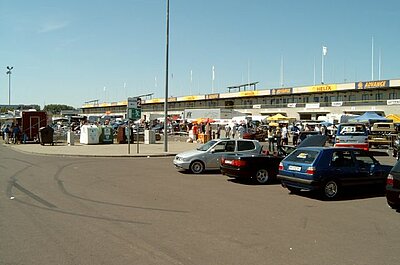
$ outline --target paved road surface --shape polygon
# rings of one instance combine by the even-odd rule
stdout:
[[[36,156],[17,152],[0,145],[0,264],[200,264],[330,264],[354,264],[359,265],[374,264],[400,264],[399,250],[400,242],[400,214],[388,208],[382,193],[375,191],[363,191],[339,201],[331,202],[320,201],[305,193],[301,195],[290,195],[279,184],[260,186],[231,181],[216,172],[198,176],[178,172],[172,166],[172,157],[152,158],[101,158]]]

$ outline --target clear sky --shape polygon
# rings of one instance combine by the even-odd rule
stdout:
[[[226,93],[229,86],[250,82],[259,82],[258,89],[281,87],[281,79],[285,87],[308,85],[314,84],[314,64],[317,84],[321,82],[321,68],[322,46],[329,48],[325,60],[324,83],[336,83],[372,80],[372,37],[374,41],[374,80],[379,78],[379,58],[381,58],[381,79],[400,79],[400,0],[219,0],[170,0],[170,61],[169,96],[211,93]],[[65,104],[80,108],[85,101],[97,99],[108,102],[125,100],[129,96],[153,93],[155,98],[164,97],[165,85],[166,0],[34,0],[0,0],[0,73],[0,104],[8,104],[8,78],[5,66],[14,66],[11,77],[11,104]],[[283,57],[283,76],[281,73]],[[214,82],[212,71],[214,65]]]

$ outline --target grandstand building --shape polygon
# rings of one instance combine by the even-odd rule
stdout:
[[[239,91],[224,93],[219,93],[173,97],[168,98],[168,114],[181,114],[186,109],[198,109],[217,108],[234,110],[247,115],[273,115],[279,113],[301,120],[317,120],[319,116],[330,114],[361,114],[367,111],[373,111],[384,115],[400,113],[400,79],[387,80],[363,81],[358,82],[335,84],[324,84],[308,86],[267,89],[256,89],[255,83],[247,84],[235,87],[229,87],[229,91],[237,87]],[[126,115],[127,101],[120,102],[86,104],[82,106],[83,115]],[[165,98],[142,99],[142,115],[158,114],[163,115]]]

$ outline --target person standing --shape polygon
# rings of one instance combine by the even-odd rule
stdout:
[[[292,131],[292,137],[293,145],[297,145],[298,141],[298,139],[300,131],[299,127],[295,124],[294,124],[291,131]]]
[[[229,124],[228,123],[225,127],[225,137],[228,138],[230,137],[230,134],[231,128]]]
[[[16,144],[17,144],[19,139],[20,129],[18,124],[17,123],[13,129],[13,143]]]
[[[204,141],[206,142],[210,140],[211,140],[211,127],[209,122],[207,122],[205,126],[205,133],[207,136],[206,140]]]
[[[10,126],[8,125],[7,125],[3,132],[4,140],[6,144],[9,144]]]
[[[237,130],[237,126],[238,125],[234,124],[232,130],[232,139],[235,139],[235,135]]]
[[[245,128],[243,124],[241,124],[238,129],[239,139],[243,139],[243,136],[245,132]]]
[[[219,139],[220,137],[221,131],[221,127],[218,123],[216,133],[216,138]]]
[[[288,145],[288,130],[287,125],[284,125],[282,129],[282,145]]]
[[[278,151],[279,149],[279,148],[282,144],[282,133],[281,128],[277,127],[275,134],[277,149]]]
[[[270,126],[267,131],[268,141],[269,147],[269,151],[274,151],[274,133],[272,128]]]

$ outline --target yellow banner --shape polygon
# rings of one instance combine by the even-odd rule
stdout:
[[[238,93],[240,94],[238,95],[245,97],[252,96],[256,96],[258,95],[258,91],[243,91]]]
[[[333,91],[337,90],[337,85],[335,84],[331,84],[333,85],[318,85],[309,87],[308,92],[324,92]]]

